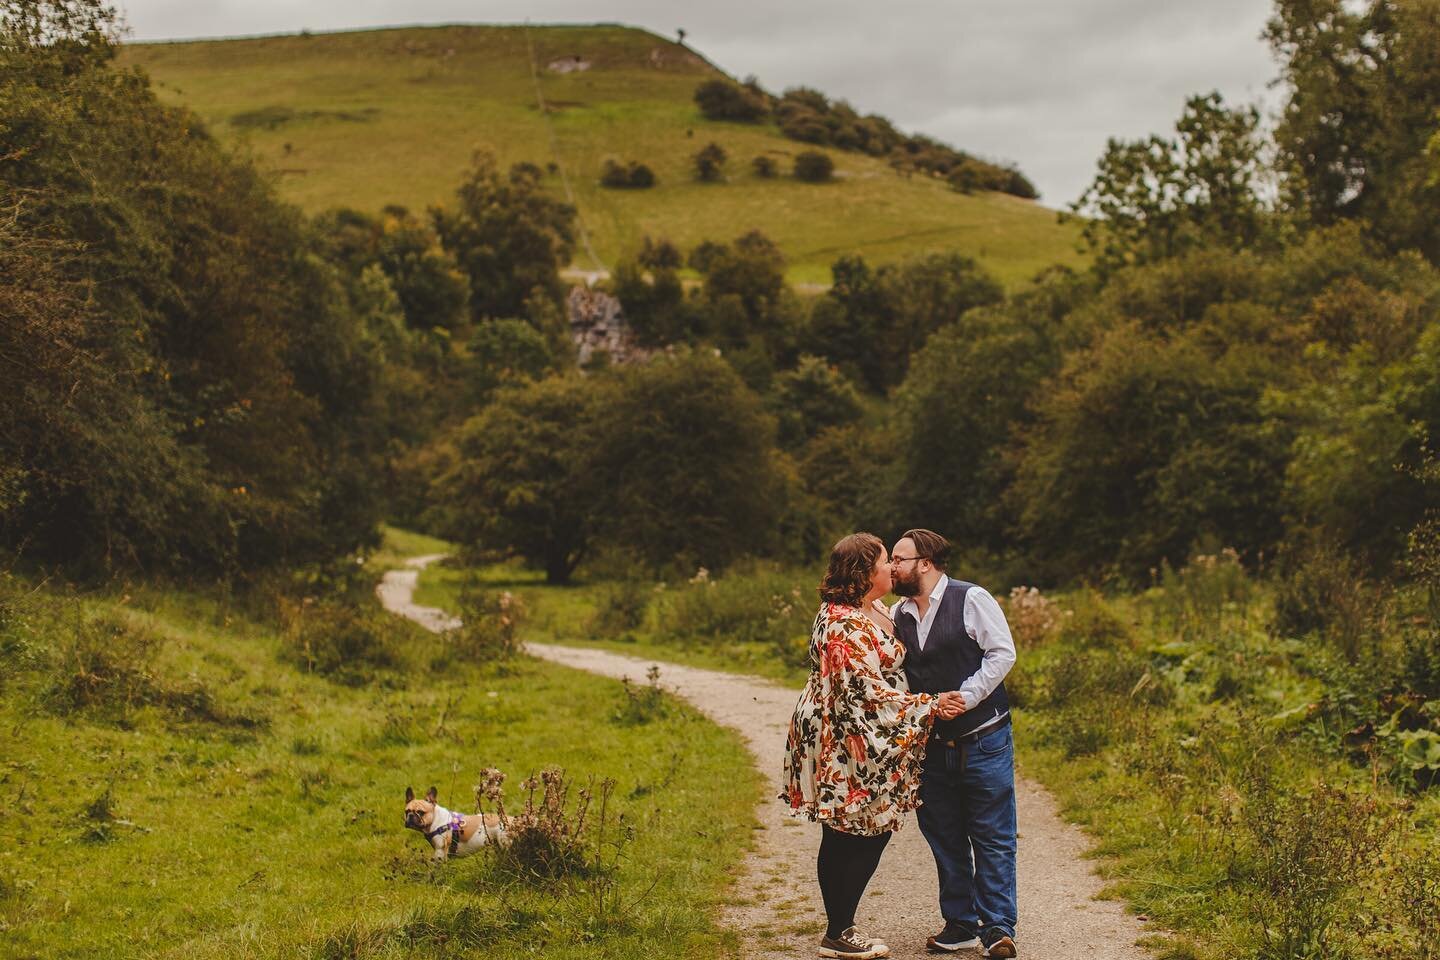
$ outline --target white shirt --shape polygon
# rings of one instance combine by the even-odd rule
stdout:
[[[976,586],[966,592],[963,620],[966,631],[982,650],[983,659],[978,671],[962,683],[960,691],[967,710],[972,709],[995,691],[1016,661],[1015,644],[1003,612],[991,594],[983,588]],[[934,622],[939,603],[950,583],[948,576],[942,574],[929,595],[929,603],[924,616],[920,616],[917,604],[913,598],[907,598],[898,603],[892,611],[892,619],[901,612],[908,612],[917,622],[917,644],[923,650]]]

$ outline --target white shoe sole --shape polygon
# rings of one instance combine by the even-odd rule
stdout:
[[[977,937],[970,940],[953,943],[943,943],[936,941],[931,945],[927,944],[927,948],[933,951],[948,952],[957,952],[963,950],[973,950],[981,948],[981,941]]]
[[[863,952],[850,952],[821,947],[818,952],[818,956],[822,958],[835,958],[835,960],[875,960],[890,956],[890,951],[887,945],[877,944]]]

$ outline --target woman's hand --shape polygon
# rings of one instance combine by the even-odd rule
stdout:
[[[945,691],[939,697],[937,711],[940,718],[944,720],[953,719],[965,711],[965,704],[962,696],[959,691]]]

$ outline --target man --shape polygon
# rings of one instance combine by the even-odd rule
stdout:
[[[918,823],[936,858],[944,929],[926,941],[931,952],[950,952],[981,947],[989,957],[1016,958],[1015,927],[1017,920],[1016,871],[1017,833],[1012,741],[1008,699],[1003,681],[1016,659],[1014,642],[1000,606],[984,588],[947,577],[950,542],[931,530],[911,529],[895,544],[891,558],[894,593],[905,598],[892,609],[896,632],[906,648],[905,668],[911,691],[936,694],[959,689],[964,710],[954,718],[935,721],[922,772]]]

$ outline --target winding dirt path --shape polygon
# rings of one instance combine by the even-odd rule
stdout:
[[[1134,942],[1144,931],[1143,924],[1115,902],[1094,899],[1102,884],[1085,855],[1091,844],[1079,829],[1060,820],[1052,797],[1039,785],[1022,777],[1017,784],[1020,822],[1018,947],[1024,960],[1145,960],[1150,956]],[[723,921],[742,934],[746,958],[811,958],[823,924],[823,909],[813,876],[818,827],[791,818],[779,800],[760,805],[760,826]],[[602,675],[640,679],[652,664],[660,666],[662,683],[719,723],[735,728],[746,738],[759,770],[778,786],[787,726],[798,692],[767,680],[630,657],[603,650],[528,644],[529,654]],[[886,940],[896,958],[925,957],[924,939],[939,929],[936,874],[931,854],[913,819],[891,842],[856,919],[861,929]],[[385,607],[432,630],[442,630],[459,622],[445,611],[416,605],[412,599],[420,571],[439,556],[412,557],[406,569],[388,572],[376,591]]]

